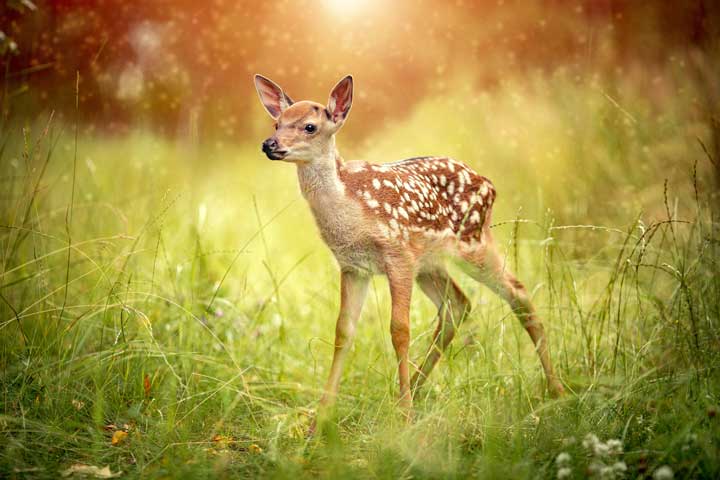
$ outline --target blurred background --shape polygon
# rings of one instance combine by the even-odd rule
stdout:
[[[80,107],[84,129],[121,134],[137,123],[168,136],[203,136],[238,142],[254,138],[253,125],[257,123],[257,102],[251,87],[251,75],[259,71],[277,81],[296,99],[312,98],[323,101],[334,82],[349,72],[357,78],[357,94],[352,121],[344,133],[345,140],[358,141],[387,124],[406,118],[423,99],[451,94],[462,77],[463,96],[453,96],[449,106],[459,110],[512,80],[523,82],[561,72],[572,82],[597,86],[598,94],[617,95],[615,88],[604,92],[600,86],[632,77],[650,105],[683,92],[676,73],[682,71],[708,83],[713,66],[703,57],[715,55],[720,6],[711,0],[669,2],[661,0],[523,1],[420,0],[416,1],[344,0],[251,2],[222,0],[145,2],[110,0],[4,0],[0,9],[4,69],[7,75],[3,115],[11,117],[21,107],[36,111],[51,108],[63,113],[74,110],[75,72],[80,72]],[[699,92],[689,99],[700,116],[708,105]],[[702,93],[717,95],[716,85],[707,84]]]
[[[599,194],[593,182],[613,183],[613,173],[604,171],[602,164],[622,165],[629,181],[644,190],[642,169],[663,170],[671,180],[677,168],[677,149],[689,146],[701,156],[696,137],[701,137],[717,159],[720,149],[717,132],[718,86],[720,4],[707,0],[673,2],[614,0],[572,1],[410,1],[348,0],[249,2],[176,0],[168,2],[5,0],[0,8],[1,49],[4,73],[2,125],[6,131],[52,110],[56,118],[79,122],[80,133],[117,137],[140,130],[193,149],[200,144],[220,147],[261,141],[270,126],[259,105],[250,79],[257,71],[277,81],[295,99],[312,99],[324,102],[332,85],[346,73],[354,74],[357,87],[352,117],[339,138],[344,157],[383,161],[420,154],[452,154],[489,174],[518,168],[526,171],[522,183],[553,180],[576,194]],[[624,140],[638,134],[638,122],[677,141],[654,146],[640,138],[637,151]],[[593,175],[565,179],[568,163],[592,164]],[[542,198],[562,213],[568,209],[549,191]],[[596,148],[598,134],[616,146],[610,151]],[[716,170],[704,161],[700,170],[720,180]],[[641,199],[632,208],[653,209]]]
[[[590,433],[626,441],[628,477],[645,478],[664,462],[680,470],[676,478],[718,478],[717,408],[719,368],[720,266],[720,3],[716,0],[490,0],[330,0],[258,1],[0,0],[0,477],[38,471],[52,479],[76,460],[151,477],[207,478],[267,477],[277,467],[279,477],[327,471],[326,455],[337,460],[329,479],[363,461],[374,478],[428,477],[556,478],[555,457],[566,444]],[[498,191],[492,229],[509,266],[525,284],[545,322],[557,369],[572,396],[548,405],[541,372],[530,340],[505,303],[475,282],[453,270],[476,309],[434,374],[416,428],[395,432],[396,367],[388,329],[389,296],[383,278],[375,278],[344,379],[338,426],[346,451],[307,452],[304,432],[329,368],[339,295],[337,266],[315,229],[292,165],[269,161],[259,150],[273,125],[257,98],[252,79],[256,72],[272,78],[293,98],[325,102],[332,86],[347,73],[355,77],[354,105],[337,143],[343,158],[383,162],[419,155],[452,155],[493,181]],[[434,329],[435,306],[419,293],[413,297],[411,358],[421,358]],[[579,463],[591,461],[578,442],[571,454]],[[687,450],[678,442],[698,438]]]

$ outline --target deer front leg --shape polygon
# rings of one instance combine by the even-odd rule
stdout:
[[[409,351],[410,329],[409,314],[413,280],[412,268],[388,268],[387,273],[392,303],[392,308],[390,329],[393,346],[395,350],[398,363],[398,371],[400,392],[399,403],[402,410],[408,421],[412,419],[412,399],[409,372]]]
[[[344,361],[351,346],[355,333],[356,325],[362,309],[369,285],[369,277],[363,275],[353,271],[342,271],[341,276],[341,295],[340,310],[336,325],[334,353],[330,372],[319,407],[320,413],[325,410],[333,404],[337,396]],[[311,435],[315,431],[316,421],[314,420],[310,428]]]

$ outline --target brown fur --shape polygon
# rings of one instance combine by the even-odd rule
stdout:
[[[424,235],[448,235],[457,237],[461,241],[480,240],[485,219],[489,214],[496,195],[494,187],[488,179],[477,174],[467,166],[452,159],[441,157],[421,157],[395,163],[378,165],[368,164],[340,165],[338,169],[339,178],[346,186],[350,196],[361,204],[370,218],[376,219],[389,227],[394,219],[390,233],[405,241]]]

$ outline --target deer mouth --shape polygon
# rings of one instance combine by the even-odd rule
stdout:
[[[288,152],[289,151],[283,150],[266,150],[265,152],[268,158],[272,160],[281,160],[287,156]]]

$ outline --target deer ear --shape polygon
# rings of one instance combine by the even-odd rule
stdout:
[[[255,87],[262,103],[266,110],[273,119],[277,119],[284,110],[294,103],[290,98],[279,86],[269,79],[258,74],[256,74],[254,78]]]
[[[329,98],[327,108],[330,113],[331,118],[338,126],[344,122],[350,110],[352,104],[353,90],[353,80],[352,76],[348,75],[339,82],[332,90]]]

